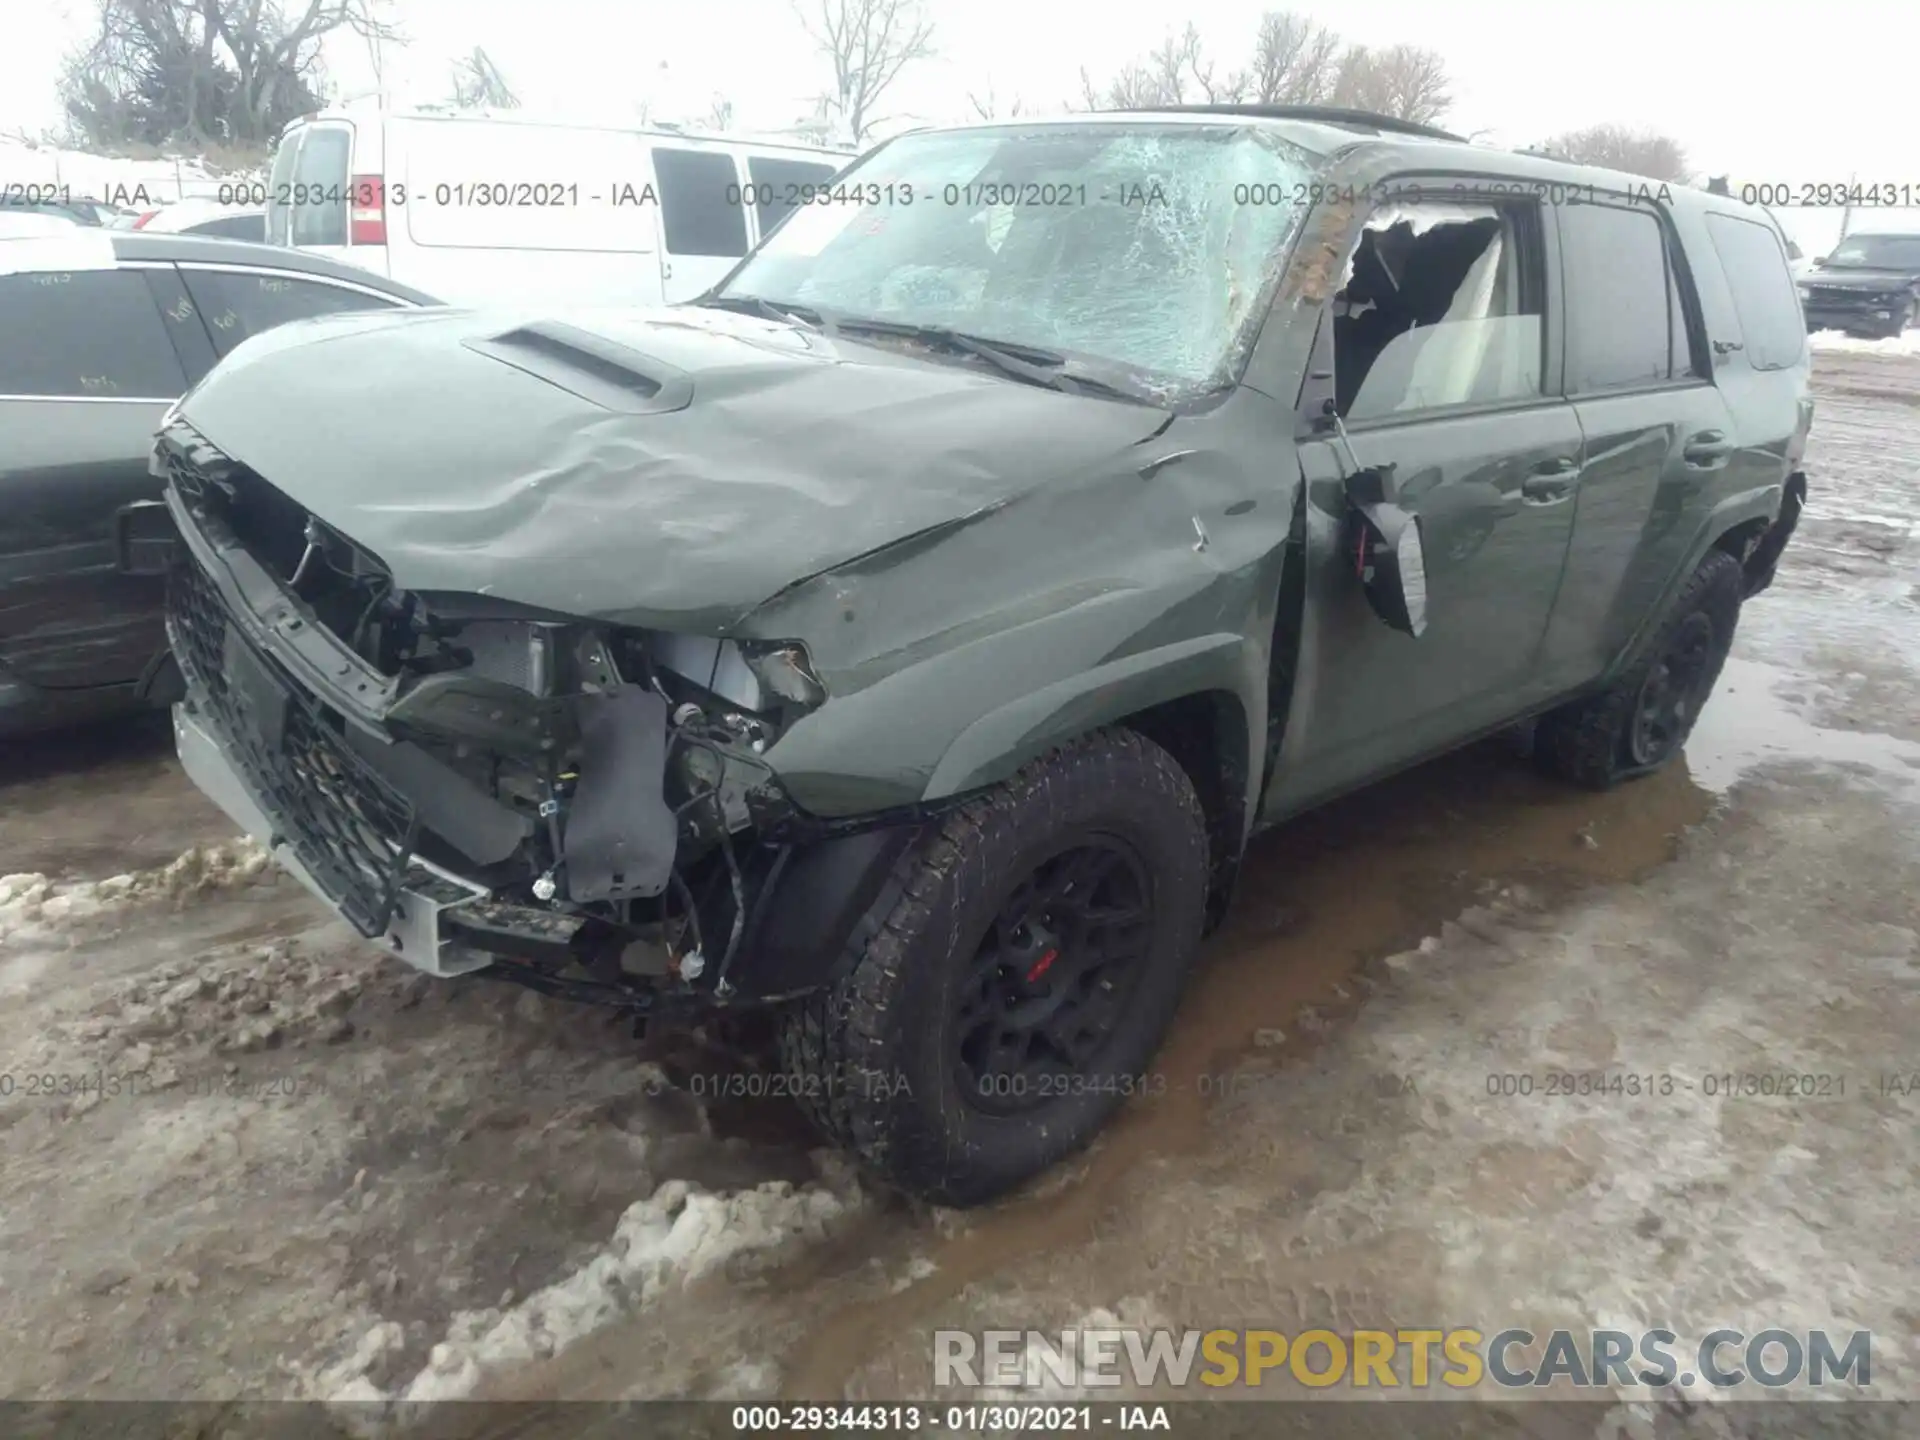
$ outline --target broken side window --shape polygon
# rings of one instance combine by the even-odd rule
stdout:
[[[1370,215],[1350,259],[1345,284],[1334,300],[1336,402],[1341,415],[1356,421],[1429,410],[1527,399],[1542,393],[1543,295],[1535,213],[1521,207],[1433,202],[1387,205]]]

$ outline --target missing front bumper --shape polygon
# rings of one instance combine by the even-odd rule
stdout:
[[[487,898],[487,889],[416,857],[410,863],[382,936],[378,937],[396,957],[434,977],[448,978],[477,971],[492,963],[490,954],[459,942],[448,932],[447,919],[462,907]],[[285,841],[276,842],[276,827],[254,798],[237,762],[225,744],[193,712],[191,701],[173,706],[176,745],[181,763],[192,782],[242,829],[269,849],[277,863],[332,909],[339,910],[338,903]]]

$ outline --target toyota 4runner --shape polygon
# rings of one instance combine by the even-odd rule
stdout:
[[[366,937],[435,976],[485,971],[657,1020],[753,1007],[774,1009],[794,1088],[826,1133],[907,1191],[963,1205],[997,1194],[1088,1141],[1153,1057],[1202,936],[1226,907],[1249,836],[1342,792],[1530,717],[1540,764],[1599,788],[1671,760],[1716,681],[1743,601],[1767,586],[1801,509],[1810,406],[1805,326],[1779,233],[1761,212],[1724,197],[1469,144],[1431,129],[1348,112],[1223,107],[1077,116],[908,134],[871,150],[696,302],[655,312],[394,312],[291,324],[249,341],[174,408],[155,442],[165,510],[124,513],[123,554],[171,555],[178,752],[194,780]]]

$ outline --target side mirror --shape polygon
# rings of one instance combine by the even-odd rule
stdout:
[[[1811,263],[1814,267],[1819,268],[1824,267],[1828,258],[1824,255],[1814,257]]]
[[[1353,558],[1356,574],[1376,615],[1389,626],[1418,639],[1427,626],[1427,588],[1421,518],[1384,498],[1389,478],[1378,469],[1362,470],[1349,478],[1347,488],[1352,514],[1348,552]]]

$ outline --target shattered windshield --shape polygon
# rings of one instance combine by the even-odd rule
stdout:
[[[1902,270],[1920,270],[1920,236],[1898,235],[1856,235],[1843,240],[1825,261],[1830,268],[1880,268]]]
[[[720,292],[905,326],[934,327],[1092,362],[1136,377],[1141,388],[1168,393],[1210,387],[1232,377],[1262,288],[1305,211],[1300,203],[1318,159],[1266,127],[1161,124],[1046,125],[913,135],[893,141],[796,211]]]

